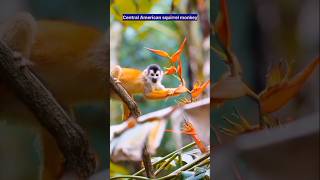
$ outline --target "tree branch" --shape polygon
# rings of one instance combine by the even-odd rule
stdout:
[[[112,76],[110,76],[109,81],[110,85],[112,89],[121,99],[128,107],[130,111],[130,115],[129,120],[133,115],[133,119],[134,117],[136,121],[138,118],[141,114],[141,112],[138,107],[136,103],[133,98],[132,98],[121,84],[116,82]],[[145,167],[147,177],[149,178],[153,178],[154,177],[153,168],[151,162],[150,153],[149,153],[147,148],[147,144],[145,144],[142,155],[144,167]]]
[[[40,81],[27,66],[21,66],[20,60],[15,57],[12,52],[4,43],[0,41],[0,72],[1,78],[16,95],[33,113],[41,124],[43,126],[48,130],[55,139],[59,148],[64,155],[66,171],[75,172],[79,177],[84,178],[88,177],[94,172],[96,163],[95,162],[93,154],[89,151],[89,145],[87,137],[81,127],[73,121],[71,119],[55,99],[51,93]]]
[[[134,116],[132,117],[137,118],[141,115],[141,113],[136,103],[133,99],[128,93],[123,86],[119,83],[115,82],[114,78],[110,75],[109,83],[110,83],[112,89],[128,107],[130,111],[130,116]]]

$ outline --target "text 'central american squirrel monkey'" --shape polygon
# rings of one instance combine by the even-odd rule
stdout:
[[[35,21],[33,17],[27,13],[21,13],[16,16],[0,24],[0,40],[9,46],[14,52],[15,56],[20,56],[16,59],[26,59],[21,61],[21,66],[27,65],[31,68],[54,95],[57,100],[63,105],[70,108],[75,104],[100,101],[101,102],[105,101],[106,95],[106,82],[105,78],[108,72],[107,62],[109,57],[108,43],[106,33],[90,27],[65,21],[55,21],[47,20]],[[27,125],[32,128],[37,134],[41,134],[42,138],[42,154],[45,155],[40,179],[59,179],[63,169],[63,160],[55,142],[48,132],[40,127],[26,107],[17,99],[0,76],[0,118],[6,117],[11,122],[16,122]],[[30,148],[34,146],[30,145]]]

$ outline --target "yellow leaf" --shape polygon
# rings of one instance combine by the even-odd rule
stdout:
[[[291,79],[282,83],[279,83],[273,86],[268,88],[262,92],[261,92],[259,96],[260,100],[261,112],[264,113],[270,113],[278,110],[288,103],[291,99],[295,97],[301,89],[304,84],[310,76],[320,62],[320,60],[318,56],[314,61],[313,61],[302,71]]]
[[[114,163],[110,161],[110,177],[116,176],[119,175],[124,175],[129,174],[129,171],[125,168],[121,166],[117,165]]]
[[[158,1],[159,0],[140,0],[136,1],[130,0],[131,1],[117,0],[113,0],[110,6],[110,10],[111,14],[115,17],[115,19],[121,23],[125,26],[129,26],[137,30],[141,28],[145,21],[123,21],[122,18],[122,14],[139,13],[149,13],[151,9]]]

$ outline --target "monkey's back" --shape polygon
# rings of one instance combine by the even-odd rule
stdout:
[[[105,87],[106,83],[105,77],[107,72],[103,71],[104,68],[98,66],[95,60],[90,59],[89,54],[104,37],[104,33],[90,27],[73,23],[61,21],[38,21],[38,32],[34,44],[32,48],[30,60],[34,63],[34,69],[38,72],[40,76],[53,91],[57,96],[58,99],[68,104],[75,104],[81,102],[95,101],[99,100],[103,101],[106,96],[106,91]]]
[[[99,31],[93,28],[68,22],[58,21],[37,21],[37,31],[35,35],[34,43],[31,49],[30,57],[28,57],[33,64],[31,67],[43,82],[53,93],[60,103],[68,107],[78,103],[104,101],[106,96],[106,82],[105,78],[106,74],[106,68],[99,67],[97,61],[92,59],[92,52],[96,50],[97,46],[104,38],[105,33]],[[16,98],[10,98],[14,95],[5,88],[4,89],[5,83],[0,81],[0,109],[9,104],[12,104],[12,109],[21,109],[15,105],[19,106],[20,103],[15,103]]]
[[[132,95],[137,94],[143,94],[144,90],[144,83],[142,77],[143,79],[143,72],[137,69],[131,68],[121,68],[121,72],[119,77],[118,78],[118,79],[123,87],[128,91],[128,93]],[[116,93],[112,92],[111,97],[115,98],[119,98],[114,94]]]

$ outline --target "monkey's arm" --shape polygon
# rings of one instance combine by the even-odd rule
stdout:
[[[152,99],[156,100],[159,99],[164,99],[169,97],[181,95],[182,93],[189,92],[189,90],[184,86],[180,85],[179,87],[175,88],[166,88],[158,90],[153,90],[150,92],[144,94],[144,96],[148,99]]]

